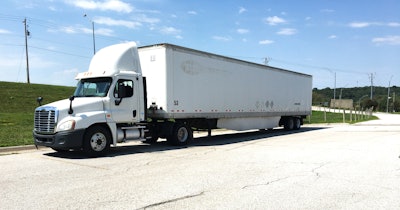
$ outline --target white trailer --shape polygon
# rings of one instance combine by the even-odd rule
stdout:
[[[206,129],[211,133],[212,128],[225,128],[234,130],[267,129],[283,126],[288,130],[299,129],[305,117],[311,113],[312,76],[304,74],[244,61],[169,44],[159,44],[137,48],[134,42],[109,46],[101,50],[93,57],[88,71],[77,76],[79,82],[73,98],[38,107],[35,111],[35,126],[33,131],[36,145],[48,146],[58,151],[83,148],[90,156],[104,155],[112,144],[132,140],[141,140],[148,143],[154,143],[160,137],[175,145],[185,145],[193,139],[192,129]]]
[[[143,75],[147,78],[147,89],[148,107],[153,106],[157,107],[156,111],[148,113],[151,118],[178,119],[195,118],[218,119],[218,127],[236,130],[263,129],[277,127],[282,116],[308,116],[311,112],[312,77],[309,75],[248,62],[173,45],[167,44],[160,44],[138,48]]]

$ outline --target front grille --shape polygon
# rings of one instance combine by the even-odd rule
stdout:
[[[50,134],[54,133],[55,128],[57,121],[57,110],[53,107],[43,107],[35,110],[34,121],[34,130],[38,133],[46,134]]]

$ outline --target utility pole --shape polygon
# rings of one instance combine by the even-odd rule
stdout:
[[[388,88],[387,98],[387,102],[386,113],[388,113],[389,109],[390,95],[390,84],[393,77],[393,75],[392,75],[389,81]]]
[[[92,25],[92,36],[93,44],[93,48],[94,56],[96,52],[95,41],[95,36],[94,21],[91,19],[90,19],[87,14],[84,14],[83,16],[84,18],[88,18],[89,22],[90,21]]]
[[[26,67],[27,79],[27,83],[30,84],[29,67],[28,49],[27,37],[31,34],[30,33],[27,29],[27,22],[26,17],[23,22],[24,24],[25,41],[25,45],[26,57]]]
[[[373,97],[373,81],[374,77],[372,72],[370,75],[371,89],[370,98],[372,101]]]
[[[334,110],[336,107],[336,72],[332,72],[334,73],[334,90],[333,105]]]
[[[94,56],[96,52],[95,41],[95,34],[94,25],[94,21],[92,21],[92,32],[93,46]]]

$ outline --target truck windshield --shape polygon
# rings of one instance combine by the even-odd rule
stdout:
[[[102,97],[106,96],[111,85],[112,79],[110,78],[91,78],[89,79],[83,79],[78,82],[77,87],[74,93],[75,98],[76,97]]]

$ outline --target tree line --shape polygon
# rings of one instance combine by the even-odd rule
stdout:
[[[381,87],[377,86],[372,88],[372,99],[370,98],[371,94],[371,89],[370,85],[365,87],[341,88],[336,88],[336,99],[352,99],[354,107],[358,109],[360,108],[364,109],[373,107],[375,111],[379,111],[384,112],[388,109],[389,112],[398,112],[400,109],[400,87],[394,86],[390,87],[389,100],[388,99],[388,87]],[[313,105],[321,106],[329,106],[330,100],[334,98],[334,89],[328,88],[320,89],[314,88],[312,92],[312,101]]]

